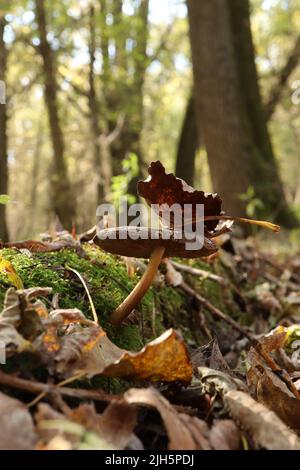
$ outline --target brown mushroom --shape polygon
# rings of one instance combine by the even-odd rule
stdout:
[[[118,326],[130,313],[140,301],[151,285],[163,257],[169,257],[173,256],[185,258],[192,258],[208,256],[217,251],[217,247],[211,239],[204,237],[202,248],[197,250],[187,250],[186,243],[191,243],[191,240],[184,239],[181,233],[167,229],[156,229],[145,227],[121,227],[104,229],[99,231],[93,241],[104,250],[110,253],[128,257],[143,258],[149,258],[149,262],[147,268],[139,282],[128,296],[113,313],[111,317],[111,323]],[[194,241],[200,240],[199,236],[195,235]]]

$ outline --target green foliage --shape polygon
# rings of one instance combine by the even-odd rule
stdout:
[[[136,202],[135,197],[132,195],[128,194],[128,187],[130,183],[133,179],[137,177],[139,172],[138,159],[137,155],[133,153],[129,153],[129,155],[122,161],[122,165],[123,173],[119,175],[112,178],[112,202],[117,206],[118,206],[120,199],[126,197],[128,204],[132,204]]]
[[[0,204],[5,205],[9,203],[10,201],[10,197],[7,195],[0,194]]]
[[[239,196],[240,200],[245,202],[246,204],[246,212],[248,217],[251,218],[256,218],[258,217],[260,213],[262,213],[265,207],[263,201],[256,196],[254,188],[251,186],[249,186],[247,192]]]

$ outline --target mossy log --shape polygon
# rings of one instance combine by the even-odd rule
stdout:
[[[173,327],[180,329],[190,347],[195,347],[205,340],[201,331],[199,320],[199,308],[192,299],[186,296],[179,288],[169,287],[163,282],[157,282],[152,286],[139,305],[138,312],[133,321],[118,328],[111,327],[108,321],[111,314],[133,288],[138,280],[141,273],[137,272],[131,279],[127,273],[126,264],[123,258],[110,255],[98,248],[87,244],[84,248],[87,257],[67,248],[57,252],[45,253],[31,253],[25,250],[5,249],[1,250],[1,257],[11,262],[18,275],[22,280],[24,288],[37,287],[49,287],[53,288],[53,294],[57,294],[60,308],[79,308],[87,317],[92,319],[90,305],[84,288],[78,277],[69,268],[75,269],[83,276],[95,305],[100,324],[105,328],[109,335],[119,346],[133,351],[138,350],[148,341],[162,333],[166,328]],[[187,275],[194,287],[219,308],[232,314],[231,308],[224,298],[224,289],[213,280]],[[0,308],[2,307],[5,293],[11,284],[5,273],[0,271]],[[212,266],[196,261],[188,261],[192,265],[216,271],[221,268],[219,263]],[[45,299],[50,308],[51,299]],[[225,297],[229,295],[227,289]]]

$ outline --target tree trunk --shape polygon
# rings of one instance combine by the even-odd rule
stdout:
[[[47,37],[47,28],[45,4],[45,0],[36,0],[36,15],[40,40],[39,51],[43,62],[44,84],[44,93],[48,114],[54,157],[54,173],[51,178],[53,208],[63,226],[67,229],[71,229],[75,216],[75,201],[68,175],[64,152],[65,152],[64,141],[58,109],[57,84],[54,55]]]
[[[0,194],[8,194],[8,178],[7,155],[7,114],[6,105],[0,103]],[[5,83],[6,73],[7,55],[7,51],[6,46],[4,40],[4,31],[6,22],[3,16],[0,19],[0,81]],[[0,239],[3,241],[8,241],[9,236],[8,231],[6,220],[6,209],[5,205],[0,205]]]
[[[214,190],[220,193],[224,200],[224,207],[231,213],[246,213],[246,202],[241,201],[240,195],[245,194],[251,186],[264,205],[264,209],[258,216],[267,215],[286,224],[294,223],[292,215],[288,210],[282,184],[279,175],[266,123],[258,82],[253,44],[250,26],[250,16],[248,0],[211,0],[207,2],[200,2],[196,0],[188,0],[190,31],[195,87],[196,110],[199,129],[205,142]]]
[[[193,186],[194,182],[195,162],[196,152],[199,146],[199,140],[196,122],[194,97],[192,95],[189,99],[187,105],[177,149],[176,166],[175,172],[176,176],[186,181],[189,185]]]
[[[251,139],[250,131],[241,97],[238,74],[235,62],[235,58],[227,4],[224,0],[212,0],[208,1],[188,0],[191,45],[193,66],[195,99],[198,131],[203,138],[205,143],[214,191],[218,192],[222,197],[226,211],[234,215],[244,215],[246,211],[245,203],[238,197],[247,191],[254,178],[252,161],[254,148]]]
[[[89,14],[90,18],[89,27],[90,32],[89,53],[90,58],[89,69],[89,85],[88,98],[90,113],[90,120],[94,160],[95,170],[98,178],[97,187],[97,194],[96,201],[97,205],[103,203],[106,199],[108,195],[110,186],[110,173],[107,168],[110,162],[108,162],[104,151],[102,151],[100,141],[101,130],[100,123],[100,105],[97,93],[95,81],[95,71],[94,71],[96,56],[96,36],[95,9],[93,5],[91,5]]]
[[[274,155],[271,141],[267,126],[267,121],[260,92],[258,76],[255,61],[255,55],[250,20],[250,6],[248,0],[227,0],[230,10],[230,14],[236,58],[242,95],[244,99],[252,136],[252,140],[256,149],[255,155],[256,161],[255,179],[252,184],[255,190],[256,195],[262,200],[268,213],[272,212],[276,220],[280,222],[287,209],[287,205],[283,185],[280,178],[276,160]]]

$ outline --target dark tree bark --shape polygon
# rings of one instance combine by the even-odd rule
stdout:
[[[191,44],[195,86],[196,111],[198,127],[205,142],[214,190],[222,195],[227,210],[233,213],[245,212],[246,206],[239,196],[247,191],[249,187],[253,187],[257,196],[264,202],[264,213],[287,224],[293,219],[288,211],[284,193],[273,152],[265,117],[258,82],[250,24],[250,17],[248,0],[211,0],[207,2],[200,2],[196,0],[188,0]]]
[[[255,60],[255,55],[250,20],[250,6],[248,0],[227,0],[230,8],[230,16],[240,83],[252,135],[252,139],[256,149],[256,163],[255,179],[252,184],[256,191],[256,193],[264,203],[268,211],[272,211],[276,218],[280,218],[287,207],[283,186],[280,178],[276,160],[274,155],[271,141],[267,126],[267,120],[265,114],[259,87],[259,83]],[[264,184],[260,184],[263,180]]]
[[[194,182],[195,164],[196,152],[199,146],[199,134],[197,129],[195,111],[195,104],[193,94],[189,99],[187,105],[180,135],[178,143],[176,161],[176,167],[175,172],[176,176],[186,181],[188,184],[193,186]]]
[[[7,110],[5,104],[0,104],[0,194],[8,194],[8,177],[7,154],[7,144],[8,146],[7,137]],[[4,31],[6,23],[4,17],[0,17],[0,81],[5,84],[7,59],[7,51],[4,39]],[[0,204],[0,239],[3,241],[8,241],[9,235],[6,220],[6,206]]]
[[[54,158],[54,171],[51,177],[52,197],[53,208],[63,226],[67,229],[71,229],[73,223],[75,218],[75,201],[68,175],[65,157],[65,148],[58,107],[57,84],[54,55],[47,37],[47,25],[45,4],[45,0],[36,0],[36,15],[40,40],[39,51],[43,62],[44,84],[44,94],[49,120],[50,132],[51,134]]]

